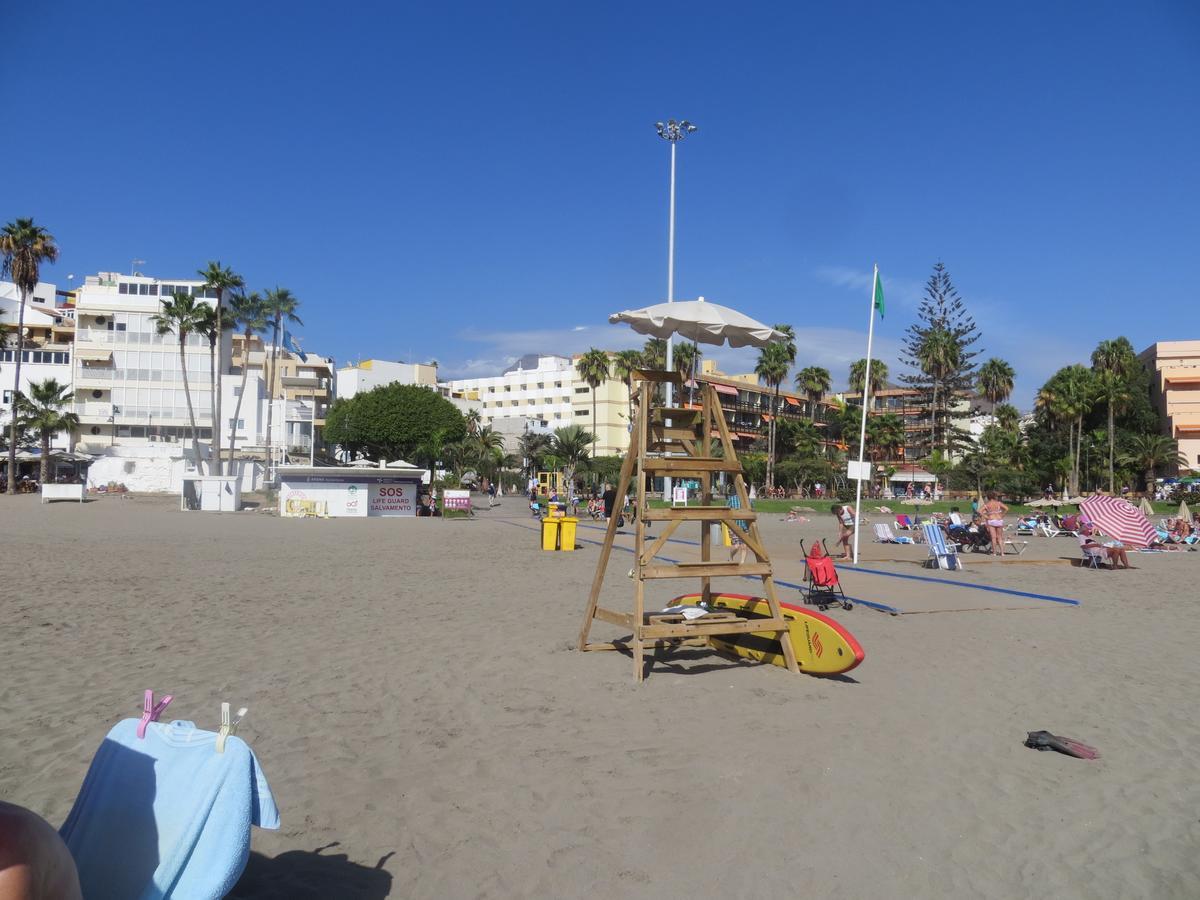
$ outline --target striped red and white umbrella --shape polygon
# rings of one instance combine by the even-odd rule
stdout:
[[[1103,533],[1127,545],[1139,547],[1148,546],[1157,538],[1157,532],[1144,513],[1128,502],[1119,498],[1104,496],[1093,496],[1083,501],[1079,506]]]

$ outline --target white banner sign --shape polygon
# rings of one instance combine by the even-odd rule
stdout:
[[[861,463],[853,460],[847,463],[847,478],[851,480],[871,480],[871,464],[865,461]]]

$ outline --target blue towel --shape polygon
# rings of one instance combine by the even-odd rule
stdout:
[[[87,899],[154,900],[161,898],[222,898],[233,888],[248,862],[251,824],[270,829],[279,828],[279,815],[268,784],[250,747],[237,736],[228,737],[223,754],[215,752],[216,733],[197,729],[192,722],[150,723],[143,740],[136,737],[137,719],[125,719],[113,727],[95,755],[75,803],[60,831],[77,865],[82,890]]]

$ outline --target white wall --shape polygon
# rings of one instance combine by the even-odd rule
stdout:
[[[190,462],[190,448],[186,449],[179,445],[159,444],[143,446],[116,446],[105,449],[104,455],[91,464],[88,473],[88,488],[115,482],[124,484],[130,491],[153,493],[181,493],[184,474],[195,472]],[[242,492],[257,490],[262,484],[263,465],[249,461],[234,461],[240,471]]]

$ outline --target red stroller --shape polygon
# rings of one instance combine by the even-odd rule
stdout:
[[[840,606],[846,610],[851,610],[854,604],[847,599],[841,586],[834,563],[828,552],[823,540],[819,543],[814,542],[811,551],[805,551],[803,539],[800,541],[801,549],[804,554],[807,571],[806,585],[803,589],[805,605],[817,605],[821,611],[826,611],[831,606]]]

